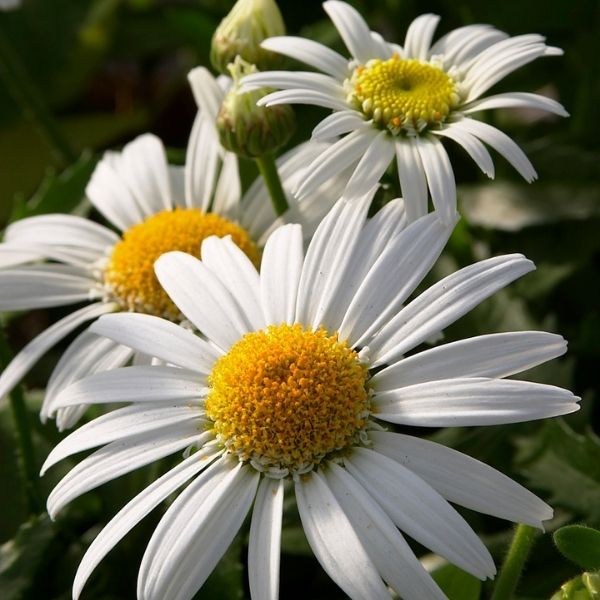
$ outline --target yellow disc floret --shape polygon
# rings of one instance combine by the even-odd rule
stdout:
[[[205,404],[206,414],[213,422],[218,438],[230,452],[264,470],[285,474],[306,472],[326,456],[358,442],[367,422],[369,411],[369,397],[366,387],[367,367],[359,361],[357,353],[334,335],[329,335],[323,328],[316,331],[302,329],[301,325],[282,324],[246,335],[216,362],[208,380],[210,390]]]
[[[230,235],[232,239],[254,262],[258,262],[258,250],[244,229],[238,225],[214,213],[204,213],[197,208],[185,209],[177,208],[173,210],[166,210],[149,217],[143,222],[132,227],[123,234],[123,238],[114,248],[104,272],[104,283],[110,296],[122,305],[123,309],[151,314],[179,321],[180,312],[163,290],[154,273],[154,262],[165,252],[177,250],[199,256],[201,243],[206,238],[212,235],[222,237]]]
[[[380,127],[386,128],[396,136],[403,131],[410,134],[414,134],[429,126],[443,122],[453,108],[459,104],[459,97],[455,82],[445,71],[431,63],[413,59],[402,59],[395,55],[388,60],[374,59],[356,68],[350,80],[346,81],[349,102]]]

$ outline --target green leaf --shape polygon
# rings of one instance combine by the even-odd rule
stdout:
[[[553,507],[559,506],[569,509],[587,522],[595,525],[600,523],[600,440],[591,430],[583,435],[576,433],[561,419],[545,422],[539,435],[533,438],[520,438],[517,442],[519,453],[517,458],[520,469],[527,479],[531,487],[547,491],[549,495],[548,501]]]
[[[47,551],[54,537],[55,532],[48,516],[44,514],[22,525],[14,539],[7,542],[0,547],[0,588],[3,600],[21,600],[31,585],[35,575],[47,556]]]
[[[566,558],[575,563],[585,570],[595,570],[600,569],[600,531],[592,528],[580,525],[569,525],[561,528],[554,533],[553,538],[558,549]]]
[[[432,572],[433,578],[448,598],[448,600],[478,600],[481,592],[482,583],[473,576],[450,564],[446,564]]]

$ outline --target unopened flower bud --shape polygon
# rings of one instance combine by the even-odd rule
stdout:
[[[222,145],[229,150],[243,157],[250,158],[257,158],[273,152],[284,145],[290,139],[295,127],[295,118],[292,108],[288,105],[278,105],[270,107],[256,106],[257,101],[273,90],[263,88],[243,93],[239,92],[239,80],[244,76],[257,71],[256,67],[247,63],[238,56],[233,64],[229,66],[230,72],[234,80],[232,88],[224,99],[216,121]]]
[[[596,572],[584,572],[583,574],[569,581],[562,586],[559,591],[552,596],[551,600],[598,600],[600,597],[600,573]]]
[[[238,0],[230,12],[222,21],[214,33],[211,44],[211,62],[218,71],[227,74],[227,66],[234,61],[236,56],[240,56],[246,61],[257,66],[261,69],[266,70],[277,66],[281,60],[281,56],[260,47],[260,43],[267,37],[285,35],[285,26],[280,12],[274,0]]]

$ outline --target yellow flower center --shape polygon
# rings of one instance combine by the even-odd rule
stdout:
[[[396,136],[402,131],[414,134],[429,126],[441,123],[460,102],[455,81],[445,72],[432,64],[413,59],[402,59],[395,55],[388,60],[372,59],[363,66],[358,66],[346,86],[349,92],[348,101],[355,106],[368,118],[373,120],[378,126],[386,128]]]
[[[164,317],[176,321],[181,318],[180,312],[162,288],[154,273],[154,262],[165,252],[179,250],[199,257],[201,242],[212,234],[221,237],[231,235],[233,241],[256,263],[259,257],[258,250],[243,228],[214,213],[204,213],[198,209],[177,209],[166,210],[149,217],[143,222],[132,227],[123,234],[123,238],[114,248],[104,272],[104,283],[110,295],[126,310],[141,312]]]
[[[330,335],[322,328],[316,331],[304,330],[301,325],[283,324],[247,334],[216,362],[208,380],[210,391],[205,402],[206,415],[213,421],[218,438],[230,452],[237,454],[241,461],[251,461],[256,468],[281,476],[308,471],[326,456],[358,442],[367,422],[369,411],[369,397],[366,387],[367,367],[359,361],[357,353],[335,335]]]

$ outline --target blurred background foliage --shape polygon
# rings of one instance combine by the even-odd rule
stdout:
[[[570,388],[583,398],[581,412],[564,419],[509,426],[421,432],[491,464],[533,489],[556,508],[549,532],[568,522],[600,527],[600,446],[598,423],[600,340],[600,115],[599,106],[600,4],[595,0],[506,0],[500,3],[471,0],[388,0],[376,2],[352,2],[387,39],[401,42],[410,20],[424,11],[442,15],[438,35],[466,23],[490,23],[513,35],[535,31],[566,51],[564,57],[540,59],[503,80],[494,91],[536,91],[558,98],[572,115],[566,121],[534,111],[497,111],[487,117],[520,143],[538,171],[539,181],[527,186],[501,157],[496,157],[497,179],[489,183],[460,149],[448,145],[459,188],[459,205],[463,218],[430,277],[432,281],[476,260],[500,253],[521,252],[536,262],[538,270],[488,301],[445,331],[446,341],[499,330],[542,329],[563,334],[570,343],[568,355],[525,375],[529,378]],[[66,144],[54,152],[4,84],[0,86],[0,228],[11,219],[48,212],[88,211],[82,192],[98,158],[106,147],[118,147],[139,133],[150,130],[164,139],[175,162],[181,162],[195,110],[185,73],[198,63],[207,65],[211,34],[234,2],[227,0],[24,0],[20,11],[0,13],[0,51],[3,65],[30,79],[36,103],[53,116]],[[0,546],[0,596],[4,599],[68,599],[74,571],[89,542],[116,509],[167,467],[158,465],[110,483],[74,502],[54,526],[44,516],[29,518],[25,506],[26,492],[18,475],[13,420],[7,410],[0,414]],[[293,505],[284,520],[281,598],[332,599],[345,597],[320,569],[308,548]],[[85,590],[83,598],[103,600],[134,598],[138,562],[159,514],[147,518],[111,552]],[[548,598],[567,580],[579,575],[585,566],[563,559],[548,533],[538,539],[517,595],[519,599]],[[289,32],[315,39],[343,52],[343,47],[317,0],[279,0]],[[249,595],[244,570],[245,540],[242,534],[197,597],[229,600]],[[37,416],[43,386],[64,345],[45,357],[26,380],[26,392],[39,464],[59,437],[52,423],[42,427]],[[5,316],[10,344],[16,350],[61,315],[60,309]],[[440,562],[435,576],[451,599],[468,600],[486,597],[490,587]],[[500,562],[512,532],[507,523],[463,510]],[[300,107],[294,143],[307,138],[313,125],[325,114],[320,109]],[[74,462],[65,461],[41,482],[45,495]],[[255,175],[253,164],[243,164],[246,185]],[[397,195],[391,176],[381,196]]]

